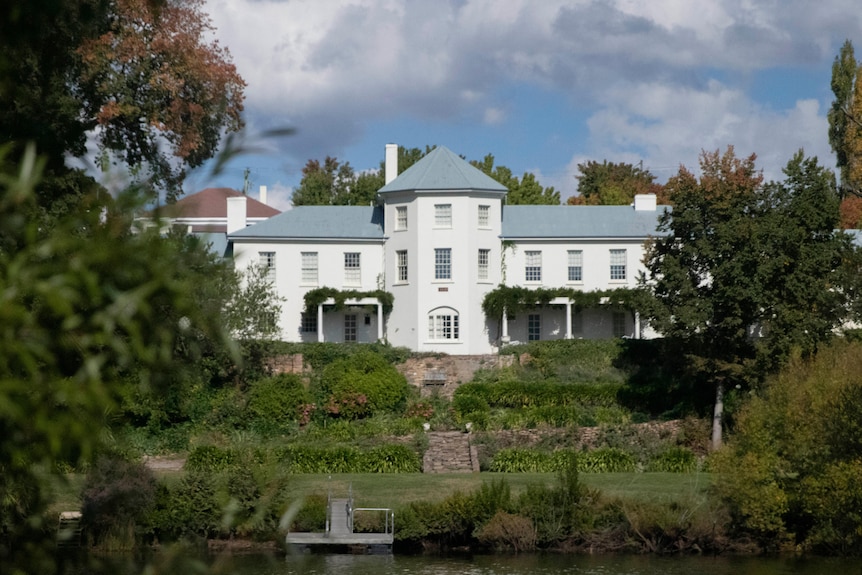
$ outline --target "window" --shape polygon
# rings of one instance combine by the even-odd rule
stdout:
[[[408,255],[406,250],[396,251],[397,267],[397,273],[396,275],[398,283],[406,283],[408,280]]]
[[[452,208],[451,204],[435,204],[435,227],[448,228],[452,228]]]
[[[301,317],[301,333],[317,333],[317,313],[303,313]]]
[[[488,280],[489,274],[489,261],[490,249],[478,249],[478,280]]]
[[[429,316],[429,334],[428,336],[430,340],[455,340],[459,339],[459,316],[457,312],[450,308],[441,308],[433,310]]]
[[[541,339],[541,316],[538,314],[528,314],[528,341],[537,341]]]
[[[451,279],[451,248],[435,248],[435,280],[447,280]]]
[[[478,226],[481,228],[485,228],[489,227],[489,221],[490,205],[478,205]]]
[[[344,252],[344,284],[350,286],[361,286],[360,253],[352,252]]]
[[[626,249],[612,249],[610,252],[610,280],[626,280]]]
[[[259,265],[264,271],[265,279],[271,282],[275,282],[276,276],[276,257],[275,252],[259,252]]]
[[[318,281],[318,252],[301,252],[301,282],[306,285],[317,285]]]
[[[344,316],[344,342],[353,342],[358,341],[356,337],[357,333],[356,326],[357,328],[357,316],[354,314],[348,314]]]
[[[407,206],[397,206],[396,209],[396,216],[395,229],[399,231],[408,230]]]
[[[622,337],[627,334],[626,329],[626,316],[625,312],[613,312],[612,319],[612,333],[613,337]]]
[[[526,282],[541,282],[542,278],[542,251],[526,251],[525,255],[526,260],[525,277]]]
[[[583,266],[583,254],[582,250],[570,250],[568,253],[568,282],[579,282],[583,281],[583,276],[582,272]]]

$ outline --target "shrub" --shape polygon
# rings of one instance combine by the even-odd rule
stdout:
[[[295,374],[284,374],[253,382],[248,393],[248,411],[255,418],[280,425],[297,420],[302,407],[310,402],[310,397],[299,376]]]
[[[500,450],[492,459],[489,470],[493,472],[513,473],[536,472],[549,472],[551,469],[551,461],[548,454],[536,450],[512,448]]]
[[[473,421],[482,419],[487,420],[488,413],[490,412],[490,408],[488,404],[482,397],[465,394],[458,394],[456,390],[452,403],[452,407],[459,422]]]
[[[697,470],[697,459],[694,453],[690,449],[683,447],[672,447],[660,453],[649,462],[648,469],[650,471],[662,472],[685,473],[692,472]]]
[[[206,472],[211,473],[225,470],[238,463],[239,459],[238,453],[234,450],[230,449],[225,449],[211,445],[205,445],[194,448],[188,455],[185,465],[185,470],[196,472]]]
[[[405,401],[409,387],[405,377],[382,357],[370,351],[360,351],[348,358],[337,360],[325,367],[321,376],[320,389],[326,401],[333,396],[337,400],[346,397],[366,396],[368,413],[376,413],[394,409]]]
[[[477,538],[483,544],[499,549],[513,550],[517,552],[534,550],[536,546],[537,532],[533,522],[528,518],[503,511],[498,511],[477,533]]]
[[[194,471],[189,473],[173,488],[160,487],[156,506],[149,520],[152,532],[161,541],[173,541],[183,538],[207,538],[215,536],[220,528],[222,513],[216,494],[216,485],[214,476],[208,473]]]
[[[82,500],[82,522],[97,541],[110,534],[116,536],[133,535],[136,526],[140,524],[155,503],[156,489],[156,481],[151,471],[142,464],[102,454],[96,461],[87,475],[81,496]],[[135,541],[125,541],[130,547]]]
[[[618,448],[601,448],[579,454],[578,459],[578,468],[580,472],[591,473],[631,472],[636,470],[636,461],[633,455],[628,452]]]

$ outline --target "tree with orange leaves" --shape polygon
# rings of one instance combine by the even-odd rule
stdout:
[[[186,169],[199,166],[214,155],[223,133],[241,129],[245,83],[230,60],[229,52],[215,41],[207,41],[206,37],[213,29],[209,19],[202,11],[203,0],[114,0],[109,29],[99,36],[85,41],[78,50],[83,63],[82,86],[86,104],[85,111],[98,127],[96,132],[102,147],[133,168],[144,168],[143,172],[154,188],[166,190],[169,201],[179,196]]]

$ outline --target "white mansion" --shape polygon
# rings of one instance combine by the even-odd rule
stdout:
[[[280,331],[284,341],[374,342],[379,340],[420,352],[440,352],[457,355],[493,353],[502,343],[537,339],[639,337],[647,336],[636,312],[600,304],[581,309],[570,296],[559,296],[513,316],[487,317],[482,307],[486,295],[503,286],[550,290],[561,288],[589,292],[635,287],[646,239],[655,235],[660,209],[654,195],[637,196],[632,206],[559,206],[505,205],[506,188],[444,147],[438,147],[397,177],[397,145],[386,145],[386,185],[379,190],[377,206],[300,206],[247,227],[244,197],[228,198],[227,231],[237,269],[259,264],[266,268],[282,301]],[[332,296],[305,304],[307,292]]]

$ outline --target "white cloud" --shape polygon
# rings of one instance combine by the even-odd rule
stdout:
[[[285,162],[295,169],[299,160],[338,153],[360,141],[368,125],[398,118],[414,119],[432,125],[453,124],[519,130],[510,123],[523,116],[502,103],[500,92],[524,85],[565,94],[575,108],[590,110],[590,140],[581,144],[593,157],[642,158],[654,166],[696,165],[698,151],[735,144],[739,153],[758,152],[764,161],[784,163],[793,149],[800,147],[826,157],[823,102],[801,101],[789,109],[774,108],[748,93],[751,76],[765,69],[828,68],[839,43],[862,28],[855,0],[829,0],[815,4],[805,0],[541,0],[442,0],[438,2],[401,2],[397,0],[209,0],[207,5],[222,44],[230,48],[239,71],[247,81],[248,118],[262,127],[292,125],[300,133],[279,143]]]

